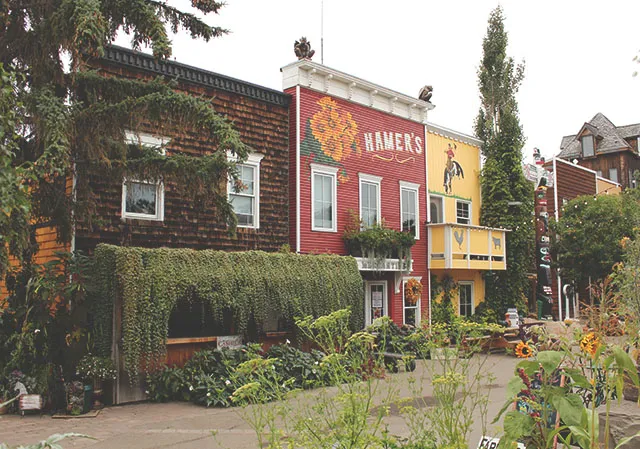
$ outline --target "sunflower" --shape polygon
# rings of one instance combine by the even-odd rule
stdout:
[[[320,143],[323,153],[337,162],[344,160],[354,152],[360,155],[360,149],[356,138],[358,133],[358,127],[350,112],[342,110],[342,107],[335,101],[329,97],[325,97],[316,102],[322,109],[316,112],[310,120],[311,131],[316,140]]]
[[[520,341],[515,348],[515,355],[519,358],[529,358],[533,356],[534,351],[532,347],[526,342]]]
[[[596,353],[600,344],[598,337],[592,332],[591,332],[582,337],[579,343],[581,351],[589,354],[593,357]]]

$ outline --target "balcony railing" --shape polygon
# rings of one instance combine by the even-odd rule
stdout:
[[[398,272],[410,272],[412,268],[412,260],[381,258],[380,259],[373,257],[355,257],[360,271],[375,271]]]
[[[470,225],[450,223],[428,224],[428,253],[429,269],[467,269],[490,270],[506,270],[506,234],[507,230]]]

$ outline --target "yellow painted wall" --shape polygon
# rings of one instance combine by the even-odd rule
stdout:
[[[621,187],[615,183],[601,178],[597,178],[597,190],[598,194],[621,194]]]
[[[471,224],[479,226],[481,200],[480,189],[480,148],[445,137],[429,131],[427,137],[428,181],[430,194],[443,196],[444,200],[444,222],[456,223],[456,199],[471,201]],[[461,165],[464,173],[464,179],[455,176],[451,183],[452,192],[447,195],[443,186],[444,178],[444,172],[447,162],[447,151],[449,143],[453,149],[455,155],[453,159]]]
[[[456,282],[465,281],[474,281],[474,302],[476,307],[484,300],[485,289],[484,288],[484,280],[482,276],[482,272],[478,270],[431,270],[431,273],[437,276],[440,281],[445,274],[449,274]],[[457,294],[456,293],[454,304],[454,311],[458,312]],[[432,301],[436,302],[441,300],[442,296],[441,294],[438,298],[432,298]]]

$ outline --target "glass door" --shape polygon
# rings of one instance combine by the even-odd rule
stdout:
[[[371,282],[373,281],[366,281],[365,302],[365,317],[366,325],[370,325],[372,321],[385,315],[388,315],[387,294],[387,284],[383,281]]]

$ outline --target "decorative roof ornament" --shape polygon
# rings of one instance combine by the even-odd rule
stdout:
[[[430,85],[425,85],[425,86],[421,88],[419,94],[418,98],[423,101],[425,101],[431,103],[431,99],[433,92],[433,87]]]
[[[311,46],[309,41],[307,41],[306,37],[301,37],[299,41],[295,41],[294,46],[294,50],[295,54],[299,60],[306,59],[311,59],[315,53],[315,50],[311,50]]]

